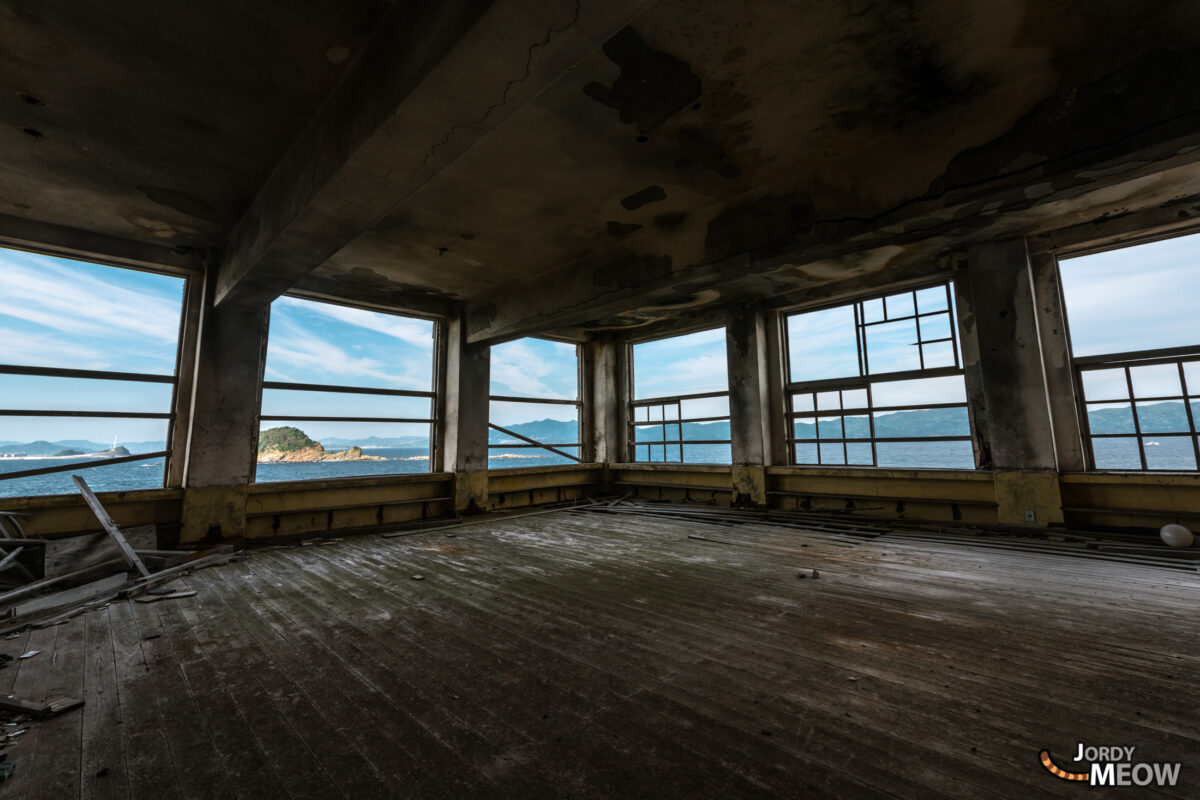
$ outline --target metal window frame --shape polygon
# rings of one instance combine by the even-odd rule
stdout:
[[[193,294],[197,276],[185,271],[164,269],[160,270],[95,260],[79,256],[69,256],[34,250],[27,250],[34,253],[96,266],[141,272],[183,280],[174,362],[171,374],[162,374],[34,366],[30,365],[0,364],[0,375],[11,375],[140,383],[170,384],[171,390],[167,412],[90,411],[67,409],[0,409],[0,416],[25,417],[65,417],[107,419],[162,419],[167,421],[164,449],[150,453],[9,472],[0,474],[0,482],[43,475],[153,459],[163,457],[162,478],[158,488],[165,488],[172,470],[173,448],[178,411],[180,373],[190,298]],[[4,245],[3,249],[19,249]]]
[[[440,369],[438,353],[442,322],[436,317],[388,310],[354,303],[314,298],[298,294],[286,293],[286,297],[311,303],[340,306],[373,313],[431,322],[433,326],[433,356],[431,360],[431,389],[427,391],[333,384],[322,384],[259,380],[259,430],[264,422],[359,422],[393,424],[427,424],[429,429],[427,450],[429,473],[433,472],[438,445],[436,441],[439,418],[438,394],[437,389]],[[320,392],[341,395],[364,395],[425,398],[429,401],[429,416],[420,418],[367,416],[279,415],[265,415],[261,413],[264,393],[268,390],[306,392]],[[258,483],[257,462],[255,458],[251,483]],[[268,311],[267,346],[270,339],[270,311]],[[294,480],[318,480],[322,478],[294,478]],[[266,366],[264,357],[263,366],[264,371]],[[351,478],[364,476],[345,476]]]
[[[973,435],[937,436],[893,438],[876,436],[875,413],[946,408],[968,408],[967,402],[932,403],[897,406],[875,406],[872,388],[881,383],[965,375],[957,323],[952,277],[940,277],[936,280],[866,294],[850,299],[787,310],[780,313],[780,349],[785,379],[783,389],[788,464],[799,466],[878,468],[878,444],[960,441],[973,443]],[[802,381],[792,380],[791,339],[788,326],[791,318],[802,314],[848,306],[853,309],[859,375]],[[917,338],[913,345],[918,348],[919,369],[877,373],[871,373],[868,350],[867,330],[873,326],[913,320]],[[951,342],[954,366],[925,367],[925,345]],[[921,328],[921,318],[946,315],[951,336],[925,340]],[[916,293],[942,287],[946,296],[946,308],[922,313]],[[846,416],[866,416],[871,436],[851,438],[845,436]],[[872,463],[849,463],[850,444],[870,444]],[[891,316],[887,298],[911,295],[912,312]],[[820,420],[837,417],[842,437],[820,437]],[[867,407],[844,408],[844,392],[866,391]],[[814,437],[796,437],[794,424],[803,418],[814,421]],[[823,445],[841,445],[842,462],[826,463],[823,459]],[[816,395],[838,392],[838,408],[821,410]],[[817,463],[798,460],[798,445],[815,445]],[[866,304],[879,300],[884,318],[867,321]],[[796,411],[796,396],[812,395],[812,410]],[[911,467],[915,469],[940,469],[936,467]]]
[[[576,380],[576,399],[556,398],[542,398],[508,395],[494,395],[489,392],[489,415],[488,428],[521,440],[523,444],[507,445],[494,445],[489,442],[487,446],[489,453],[494,449],[542,449],[571,460],[577,463],[584,463],[582,438],[584,407],[583,391],[584,387],[583,364],[584,356],[580,342],[546,336],[520,337],[571,345],[575,348]],[[572,405],[576,407],[576,431],[580,441],[572,443],[542,443],[491,422],[490,413],[491,402],[505,402],[535,404]],[[574,456],[559,449],[565,447],[574,447],[578,453]]]
[[[708,324],[625,342],[626,353],[628,396],[626,406],[625,422],[627,457],[630,463],[647,464],[686,463],[711,463],[707,462],[691,462],[684,459],[684,445],[733,444],[731,439],[688,440],[683,438],[682,426],[687,423],[700,423],[732,420],[731,414],[705,417],[682,418],[682,403],[691,400],[729,397],[729,389],[724,390],[660,396],[636,399],[636,376],[634,348],[638,345],[663,341],[718,330],[725,331],[727,326]],[[638,441],[637,428],[656,426],[662,427],[661,439]],[[636,420],[637,408],[658,406],[662,408],[662,418],[652,421],[647,410],[647,420]],[[666,459],[668,445],[677,448],[678,460]],[[673,405],[676,410],[676,419],[665,419],[665,408]],[[654,445],[662,448],[663,458],[657,461],[652,458]],[[677,438],[668,438],[666,432],[667,426],[674,426],[678,434]],[[638,460],[638,447],[646,447],[647,460]]]
[[[1190,395],[1183,366],[1185,362],[1200,361],[1200,344],[1179,347],[1159,348],[1075,357],[1070,325],[1070,314],[1062,288],[1061,261],[1113,251],[1131,249],[1157,242],[1200,234],[1200,227],[1182,229],[1096,243],[1095,242],[1054,254],[1054,266],[1059,306],[1062,310],[1063,332],[1070,359],[1071,380],[1074,386],[1076,412],[1080,427],[1086,471],[1106,474],[1167,472],[1177,474],[1192,474],[1200,472],[1200,434],[1192,408],[1192,401],[1200,401],[1200,387],[1195,387],[1198,395]],[[1142,433],[1137,407],[1138,402],[1182,400],[1191,432],[1161,433]],[[1157,398],[1139,398],[1134,395],[1131,371],[1133,367],[1161,365],[1177,363],[1182,395]],[[1157,467],[1150,469],[1146,460],[1145,441],[1146,436],[1176,438],[1191,437],[1196,467],[1179,469]],[[1093,441],[1098,438],[1137,438],[1140,468],[1097,468]],[[1117,404],[1129,402],[1134,424],[1134,433],[1118,434],[1092,434],[1088,412],[1088,405]],[[1083,385],[1083,373],[1105,369],[1122,369],[1125,374],[1128,397],[1123,400],[1087,400]]]

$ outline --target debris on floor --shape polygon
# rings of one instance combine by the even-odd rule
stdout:
[[[143,602],[194,596],[195,592],[182,587],[159,588],[193,570],[226,563],[242,558],[229,544],[207,552],[157,549],[157,529],[154,525],[126,528],[118,527],[86,482],[78,476],[71,476],[104,532],[49,541],[21,538],[0,538],[0,617],[10,617],[11,624],[0,632],[1,637],[16,638],[29,628],[42,628],[63,623],[81,613],[105,607],[114,600],[147,597]],[[23,559],[9,558],[20,549]],[[6,664],[0,657],[0,669]]]
[[[25,653],[18,657],[20,659],[27,659],[35,656],[41,652],[40,650],[32,650]]]
[[[811,578],[814,579],[821,577],[819,571],[815,569],[809,569],[806,568],[798,570],[797,577],[801,579]]]
[[[164,600],[185,598],[194,596],[198,593],[194,590],[183,590],[174,592],[167,594],[147,594],[141,597],[136,598],[136,602],[141,603],[152,603]]]
[[[84,700],[63,695],[56,695],[43,702],[30,701],[11,696],[7,697],[0,697],[0,711],[21,715],[13,722],[22,721],[31,717],[40,719],[56,715],[83,705]]]

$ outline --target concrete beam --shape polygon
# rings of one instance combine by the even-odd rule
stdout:
[[[490,345],[471,345],[465,341],[463,321],[458,316],[446,324],[446,376],[439,426],[439,435],[442,446],[444,469],[455,473],[455,511],[477,513],[487,509],[488,466],[490,359]]]
[[[772,437],[769,401],[767,324],[764,312],[755,304],[737,304],[728,309],[726,329],[732,462],[733,504],[741,506],[765,506],[767,501],[765,467],[769,461]]]
[[[257,451],[261,384],[267,344],[269,313],[266,307],[256,311],[213,307],[212,300],[216,285],[210,274],[205,286],[205,303],[201,313],[195,364],[184,476],[185,495],[181,541],[244,536],[246,493],[254,474]]]
[[[267,181],[230,235],[217,291],[217,304],[253,307],[269,303],[372,225],[557,79],[650,4],[647,0],[449,0],[436,3],[396,3],[385,13],[368,42],[317,115]]]
[[[198,275],[203,273],[205,265],[205,253],[189,248],[176,248],[131,240],[60,225],[0,214],[0,246],[17,248],[59,257],[101,262],[121,266],[147,268],[184,275]]]

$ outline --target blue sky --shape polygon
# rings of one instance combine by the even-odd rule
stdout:
[[[148,373],[169,375],[174,371],[184,283],[183,279],[0,248],[0,362],[22,365]],[[0,408],[169,411],[169,386],[16,376],[0,376]],[[163,440],[166,424],[160,421],[1,417],[0,440],[25,442],[40,439],[88,439],[101,442]]]
[[[270,381],[429,391],[433,381],[433,321],[413,318],[282,296],[272,303],[265,378]],[[362,417],[429,418],[432,412],[429,399],[282,390],[264,390],[262,413],[270,415],[357,416]],[[330,437],[346,438],[428,436],[429,424],[266,421],[261,428],[293,424],[318,441]]]
[[[534,338],[524,338],[491,347],[490,394],[517,397],[571,399],[578,399],[578,366],[577,345]],[[576,420],[576,407],[559,404],[538,404],[507,402],[490,402],[490,422],[504,426],[541,419]]]
[[[1060,271],[1074,356],[1083,356],[1200,344],[1200,234],[1185,236],[1084,256],[1060,260]]]
[[[633,348],[634,378],[634,398],[639,399],[728,390],[728,370],[725,329],[717,328],[691,334],[637,344]]]

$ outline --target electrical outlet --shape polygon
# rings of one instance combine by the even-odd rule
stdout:
[[[1032,509],[1027,509],[1025,512],[1025,522],[1032,523],[1036,523],[1036,512]]]

